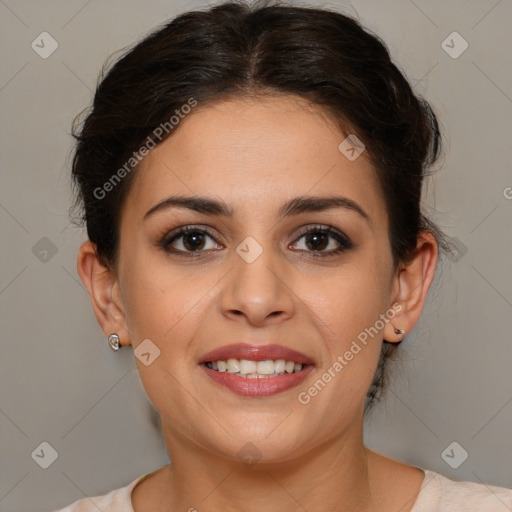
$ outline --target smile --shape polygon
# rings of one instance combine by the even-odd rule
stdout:
[[[219,389],[228,389],[237,394],[247,397],[266,397],[280,393],[300,385],[304,380],[314,369],[315,365],[313,359],[305,354],[289,347],[270,343],[263,344],[239,343],[219,347],[203,355],[198,361],[200,367]]]

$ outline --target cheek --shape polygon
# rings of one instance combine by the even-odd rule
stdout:
[[[347,283],[347,280],[340,280],[339,284],[341,292],[333,300],[324,316],[325,321],[331,328],[323,331],[327,337],[328,352],[329,356],[322,369],[333,371],[342,377],[338,380],[344,381],[343,389],[351,388],[358,395],[366,391],[366,384],[370,384],[380,351],[382,339],[382,322],[380,318],[386,309],[384,297],[379,295],[375,285],[375,281]]]
[[[163,347],[174,329],[193,307],[194,303],[198,300],[196,296],[199,292],[190,281],[177,274],[165,273],[154,267],[142,267],[135,265],[132,273],[125,283],[125,293],[126,311],[134,346],[140,339],[150,338],[159,346]]]
[[[326,349],[319,378],[324,375],[330,389],[333,401],[349,406],[364,399],[373,378],[382,346],[382,329],[392,318],[388,309],[390,305],[391,263],[387,255],[379,255],[374,251],[368,251],[359,255],[349,264],[333,272],[316,290],[312,307],[318,320],[317,324],[325,341]]]
[[[161,351],[162,360],[171,367],[177,365],[178,360],[187,361],[188,352],[197,334],[205,322],[205,308],[211,307],[212,295],[218,292],[216,285],[224,272],[207,267],[181,266],[166,260],[166,256],[153,248],[141,249],[128,253],[124,260],[123,301],[132,343],[134,349],[143,339],[150,339]]]
[[[125,271],[123,283],[123,299],[136,363],[143,386],[150,401],[164,415],[170,414],[178,425],[180,419],[173,416],[175,409],[181,411],[189,419],[197,412],[187,390],[192,389],[189,380],[191,372],[189,349],[201,324],[203,314],[201,298],[208,300],[205,296],[214,283],[205,277],[190,280],[190,274],[161,263],[152,254],[150,258],[141,251],[141,254],[130,254],[124,259]],[[148,338],[157,348],[155,358],[147,365],[137,357],[139,344]],[[169,402],[169,394],[174,398]]]
[[[386,312],[387,303],[384,288],[376,279],[378,275],[370,273],[368,267],[358,269],[353,268],[345,273],[339,273],[329,280],[329,294],[320,293],[314,309],[315,313],[317,329],[321,331],[325,346],[321,367],[317,369],[315,380],[307,387],[301,387],[298,391],[298,400],[301,410],[308,413],[309,422],[317,423],[317,429],[334,435],[349,424],[357,411],[361,411],[368,391],[373,380],[382,346],[382,335],[379,321],[380,315]]]
[[[368,252],[367,254],[360,254],[346,265],[331,273],[325,282],[326,286],[318,291],[318,302],[317,311],[326,313],[329,317],[329,325],[335,325],[334,329],[339,338],[346,341],[346,337],[356,337],[358,333],[374,324],[381,314],[386,312],[390,295],[391,285],[390,263]]]
[[[139,342],[146,338],[153,340],[159,346],[164,330],[169,330],[180,315],[180,307],[182,303],[180,293],[183,294],[183,286],[175,279],[171,280],[168,272],[156,265],[149,248],[145,250],[143,241],[137,239],[129,233],[122,233],[120,251],[122,255],[119,267],[121,288],[127,323],[130,331],[132,345],[136,347]]]

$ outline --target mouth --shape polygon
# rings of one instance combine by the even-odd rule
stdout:
[[[260,345],[239,344],[225,346],[208,353],[201,358],[199,365],[208,376],[217,384],[238,394],[246,396],[268,396],[283,392],[299,385],[314,368],[313,360],[304,354],[280,345]]]

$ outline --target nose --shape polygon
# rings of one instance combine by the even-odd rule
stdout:
[[[272,254],[270,249],[265,249],[255,260],[245,259],[234,251],[232,259],[234,267],[229,274],[220,301],[221,309],[223,314],[233,320],[244,321],[254,326],[260,326],[270,323],[277,323],[282,322],[292,317],[295,311],[295,296],[293,292],[293,284],[290,278],[292,274],[285,261]]]

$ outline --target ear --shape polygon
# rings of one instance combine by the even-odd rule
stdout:
[[[89,239],[80,246],[77,262],[77,269],[81,279],[88,291],[96,317],[106,337],[113,333],[117,333],[119,337],[121,345],[129,345],[129,337],[125,315],[118,282],[114,269],[108,268],[101,262],[96,250],[96,246]]]
[[[398,269],[394,285],[394,292],[392,298],[393,309],[396,313],[392,321],[386,324],[384,331],[384,340],[394,343],[400,342],[404,336],[412,331],[418,320],[423,309],[428,291],[434,278],[438,257],[438,246],[434,236],[431,232],[422,231],[419,236],[415,254],[409,262]],[[395,329],[405,331],[402,333],[396,333]]]

